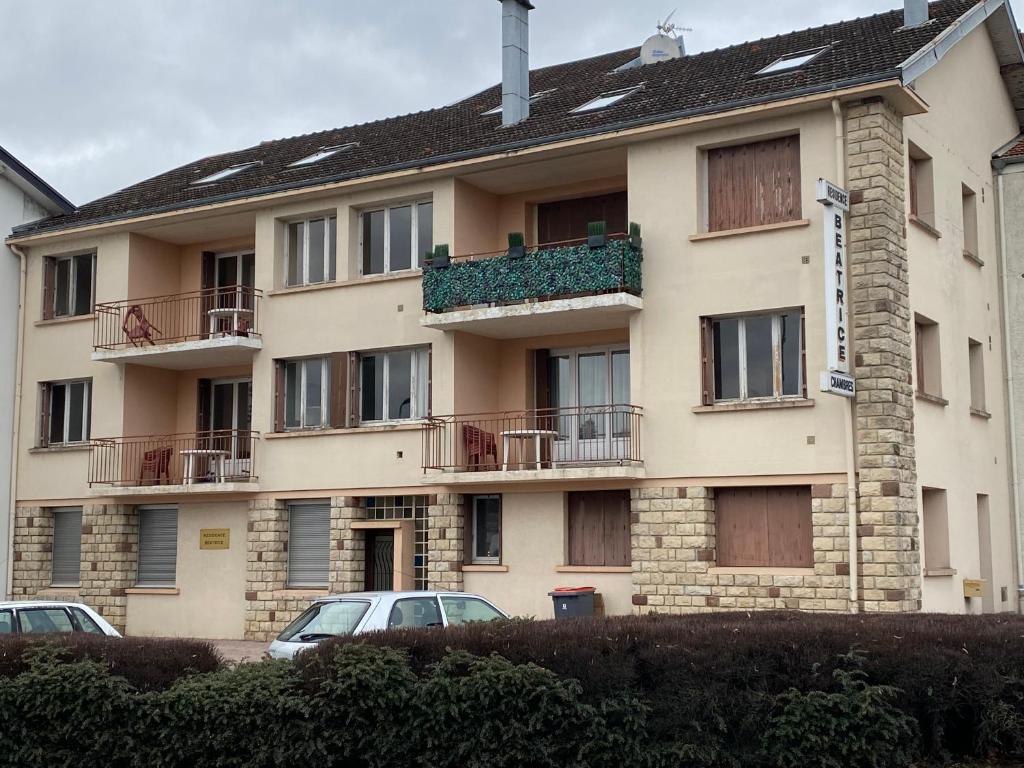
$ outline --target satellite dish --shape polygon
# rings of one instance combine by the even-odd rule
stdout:
[[[683,50],[678,39],[665,34],[659,33],[648,38],[643,44],[641,49],[640,58],[643,65],[648,65],[683,57]]]

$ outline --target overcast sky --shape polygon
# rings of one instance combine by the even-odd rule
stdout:
[[[0,143],[78,205],[203,156],[250,146],[263,140],[296,135],[444,105],[485,88],[500,79],[500,5],[492,0],[75,0],[0,0],[0,24],[5,31],[0,49]],[[676,6],[675,21],[694,30],[684,34],[691,53],[898,7],[900,0],[771,0],[534,0],[537,9],[531,13],[531,67],[542,66],[639,45]],[[1017,17],[1022,18],[1024,0],[1012,0]]]

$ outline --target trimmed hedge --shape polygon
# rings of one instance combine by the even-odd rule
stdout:
[[[388,766],[493,767],[788,768],[886,768],[918,764],[941,765],[978,758],[1021,759],[1024,753],[1024,621],[1018,617],[889,616],[883,617],[814,616],[786,613],[479,624],[448,630],[406,630],[328,642],[290,662],[268,661],[198,674],[179,664],[180,676],[164,687],[137,675],[145,690],[110,671],[119,640],[101,640],[85,650],[68,651],[68,645],[28,644],[0,677],[0,764],[150,768],[313,765],[376,768]]]

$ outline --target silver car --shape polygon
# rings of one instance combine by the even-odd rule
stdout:
[[[465,593],[421,591],[400,592],[364,592],[330,596],[319,598],[286,628],[270,646],[268,653],[272,658],[291,659],[298,651],[315,646],[320,641],[337,636],[357,634],[394,628],[455,626],[471,622],[483,622],[509,618],[506,614],[480,595]]]
[[[91,608],[81,603],[54,601],[16,601],[12,602],[0,602],[0,635],[11,634],[78,633],[76,632],[114,637],[121,637],[120,633]]]

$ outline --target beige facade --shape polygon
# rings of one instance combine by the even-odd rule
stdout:
[[[887,83],[402,174],[22,239],[29,256],[13,588],[16,597],[51,593],[52,509],[84,506],[80,594],[133,634],[270,639],[316,595],[392,585],[480,592],[514,615],[551,616],[550,590],[560,586],[596,586],[606,613],[790,608],[820,611],[1017,611],[991,153],[1019,132],[985,28],[976,29],[909,90]],[[454,256],[504,251],[508,231],[535,242],[541,207],[550,202],[626,191],[629,217],[643,232],[643,295],[609,302],[603,295],[487,308],[448,327],[442,312],[425,320],[421,270],[361,276],[362,213],[388,206],[432,202],[432,242],[449,244]],[[126,306],[153,297],[207,290],[203,253],[254,253],[259,324],[162,345],[95,350],[93,317],[42,321],[45,259],[61,254],[95,252],[95,301]],[[429,424],[418,418],[289,431],[280,427],[280,361],[325,356],[348,360],[348,382],[370,353],[429,347]],[[801,392],[777,398],[705,403],[700,319],[795,312],[804,319]],[[784,223],[749,230],[707,233],[705,217],[708,151],[759,140],[798,136],[800,212]],[[846,399],[817,391],[818,373],[826,369],[821,205],[816,202],[816,180],[834,179],[853,193],[848,223],[854,373],[858,387],[855,415]],[[717,503],[723,489],[799,489],[806,557],[801,566],[720,562],[735,512]],[[250,379],[252,452],[225,451],[236,476],[218,483],[208,452],[221,450],[200,428],[203,386]],[[41,446],[39,383],[91,379],[91,443]],[[289,223],[336,216],[336,279],[286,288]],[[603,399],[546,416],[540,366],[566,359],[602,372]],[[138,584],[148,556],[139,516],[152,506],[177,507],[174,583]],[[915,320],[937,324],[941,389],[916,393]],[[622,511],[602,512],[607,540],[580,544],[597,492],[625,500],[625,555],[611,541]],[[330,532],[323,540],[323,583],[304,585],[298,565],[307,518]],[[471,433],[459,425],[478,424],[494,441],[494,466],[474,467],[461,458],[431,460],[430,450],[464,450]],[[931,208],[910,220],[909,157],[928,153]],[[501,497],[497,548],[475,529],[477,497]],[[637,406],[578,423],[575,442],[550,425],[585,406]],[[197,452],[203,478],[160,477],[160,449],[178,474],[179,453]],[[961,206],[967,188],[976,194],[976,258],[968,258]],[[984,409],[972,387],[969,340],[982,343]],[[206,549],[204,531],[228,529],[227,549]],[[964,599],[964,579],[984,579],[984,599]],[[331,404],[349,409],[366,406],[351,387]],[[944,508],[936,515],[923,496],[943,490]],[[140,438],[134,455],[119,440]]]

